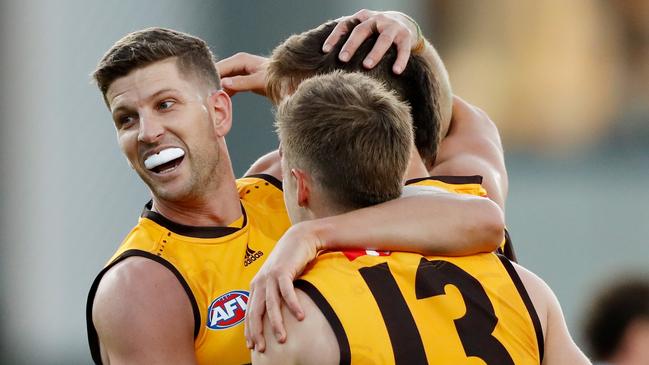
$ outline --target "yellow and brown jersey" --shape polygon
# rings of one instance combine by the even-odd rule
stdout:
[[[146,207],[139,221],[95,280],[90,291],[87,308],[87,323],[90,346],[94,361],[101,364],[98,337],[92,321],[92,306],[98,285],[105,272],[117,263],[131,256],[144,257],[155,261],[168,268],[177,278],[186,291],[192,305],[195,323],[194,330],[196,356],[199,364],[239,364],[250,363],[250,351],[246,348],[242,322],[247,308],[250,282],[278,240],[290,225],[283,200],[280,181],[266,175],[256,175],[237,180],[243,216],[239,222],[227,227],[191,227],[175,223],[150,210],[150,204]]]
[[[451,192],[462,194],[474,195],[482,197],[487,197],[488,193],[482,186],[482,176],[476,175],[470,176],[435,176],[412,179],[406,182],[406,186],[410,185],[419,186],[430,186],[442,189]],[[512,261],[517,262],[516,256],[509,232],[505,228],[505,236],[497,251]]]
[[[528,295],[510,261],[502,256],[491,253],[464,257],[446,257],[424,256],[414,253],[363,251],[323,252],[295,284],[310,296],[326,317],[336,336],[340,350],[341,364],[540,364],[543,352],[543,337],[539,320]]]

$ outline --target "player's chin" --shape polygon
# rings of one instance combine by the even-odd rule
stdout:
[[[155,179],[148,178],[145,180],[151,191],[156,198],[162,199],[171,202],[177,201],[181,202],[191,198],[192,196],[196,195],[195,189],[190,184],[191,180],[188,178],[177,177],[173,179],[168,179],[166,177],[162,179]]]

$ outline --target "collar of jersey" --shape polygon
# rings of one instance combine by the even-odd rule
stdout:
[[[178,223],[172,221],[160,214],[151,210],[152,206],[152,201],[149,201],[145,206],[141,215],[142,218],[146,218],[152,221],[174,233],[179,235],[196,238],[217,238],[229,235],[238,232],[247,226],[247,213],[242,203],[241,208],[243,216],[243,221],[240,227],[218,226],[191,226]]]
[[[408,185],[427,180],[434,180],[442,182],[448,184],[478,184],[478,185],[482,184],[483,177],[479,175],[459,176],[453,176],[439,175],[437,176],[430,176],[410,179],[406,181],[404,185]]]

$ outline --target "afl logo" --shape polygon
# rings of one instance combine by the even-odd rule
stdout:
[[[239,290],[235,290],[222,295],[214,300],[212,302],[208,308],[207,323],[207,327],[214,330],[226,329],[234,326],[244,321],[249,295],[248,291]]]

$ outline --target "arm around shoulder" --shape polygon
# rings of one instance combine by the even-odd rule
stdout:
[[[154,261],[145,258],[131,257],[117,264],[106,273],[98,287],[93,306],[92,317],[101,345],[102,361],[107,364],[196,364],[194,349],[194,319],[192,307],[186,293],[177,279],[170,271]]]
[[[504,237],[504,216],[501,209],[491,200],[475,196],[425,191],[422,186],[415,196],[408,196],[386,202],[378,205],[357,210],[340,215],[320,219],[311,222],[322,245],[319,249],[369,248],[362,246],[371,241],[372,249],[416,252],[426,255],[442,255],[457,256],[492,251],[496,249]],[[372,229],[358,229],[358,227],[367,227]]]

